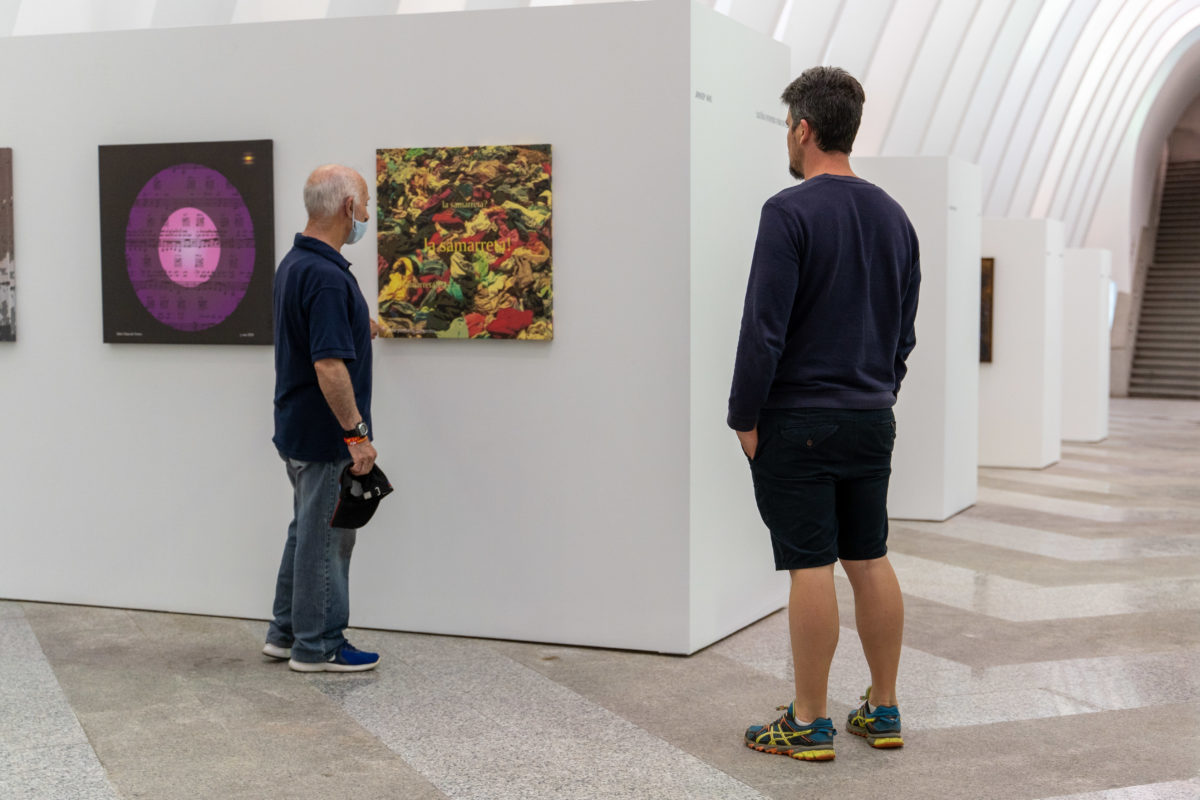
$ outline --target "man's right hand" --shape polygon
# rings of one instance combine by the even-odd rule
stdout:
[[[368,439],[360,443],[347,445],[348,451],[353,460],[350,471],[354,475],[365,475],[371,470],[377,457],[377,451]]]

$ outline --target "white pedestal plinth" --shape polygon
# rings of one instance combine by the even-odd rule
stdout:
[[[916,328],[917,345],[908,362],[909,371],[902,386],[896,410],[898,430],[889,498],[889,513],[893,518],[943,520],[976,502],[977,487],[978,362],[981,180],[979,167],[951,157],[874,157],[852,159],[856,173],[882,187],[906,209],[920,240],[922,281]]]
[[[1063,283],[1064,224],[1055,220],[984,218],[982,256],[994,258],[993,362],[979,365],[979,463],[984,466],[1042,468],[1058,461],[1061,456]]]

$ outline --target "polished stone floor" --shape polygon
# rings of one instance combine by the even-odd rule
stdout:
[[[830,797],[1133,800],[1200,799],[1200,402],[1114,400],[1110,439],[1100,444],[1065,444],[1061,463],[1042,471],[981,469],[979,504],[944,524],[894,522],[890,547],[906,594],[908,619],[900,688],[907,747],[878,753],[853,736],[839,735],[837,761],[819,764],[760,754],[740,744],[746,723],[766,721],[790,697],[785,618],[777,613],[690,658],[371,631],[354,631],[356,645],[381,651],[387,661],[376,673],[304,676],[261,658],[262,622],[0,601],[0,800],[306,798],[506,800],[510,798],[773,798]],[[831,683],[834,719],[845,717],[866,684],[844,578],[839,578],[844,630]]]

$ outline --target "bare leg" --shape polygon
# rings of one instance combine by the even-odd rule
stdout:
[[[872,678],[871,705],[897,705],[896,684],[902,642],[904,613],[902,594],[894,570],[885,556],[877,559],[862,561],[843,560],[842,564],[853,588],[857,629]]]
[[[827,715],[828,675],[839,637],[839,617],[831,563],[827,566],[790,571],[789,626],[794,665],[796,692],[794,711],[797,719],[810,722]]]

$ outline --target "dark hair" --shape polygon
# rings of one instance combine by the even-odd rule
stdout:
[[[860,82],[842,68],[821,66],[807,69],[785,89],[780,99],[789,106],[793,130],[803,118],[815,131],[817,144],[821,150],[850,153],[860,124],[865,94]]]

